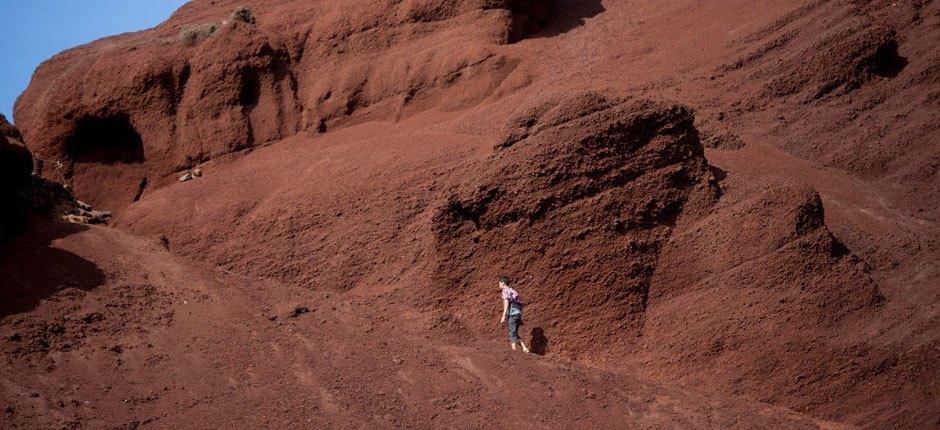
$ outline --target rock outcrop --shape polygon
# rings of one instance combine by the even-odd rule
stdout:
[[[34,164],[34,157],[24,142],[19,130],[0,114],[0,198],[4,208],[0,213],[0,239],[6,239],[26,229],[31,218],[47,219],[55,218],[74,223],[106,223],[111,216],[109,211],[95,211],[88,205],[75,199],[71,192],[60,183],[33,176]]]
[[[38,155],[64,163],[66,177],[79,197],[97,205],[119,209],[204,161],[304,132],[323,132],[335,126],[367,119],[400,117],[433,106],[449,110],[477,103],[498,89],[519,63],[499,50],[498,45],[516,41],[541,28],[549,17],[548,2],[535,0],[357,1],[336,4],[328,2],[254,0],[242,3],[199,0],[186,5],[168,21],[151,30],[117,36],[66,51],[41,65],[16,107],[16,120]],[[48,166],[39,166],[44,177],[58,177]],[[237,7],[246,18],[232,12]]]
[[[437,240],[436,292],[461,309],[487,309],[485,303],[468,303],[467,289],[480,284],[489,284],[501,274],[514,274],[526,288],[529,300],[538,303],[539,313],[559,340],[555,347],[576,351],[588,351],[596,338],[637,331],[648,302],[650,282],[663,244],[680,218],[698,216],[719,194],[705,160],[691,111],[682,106],[654,101],[609,98],[592,92],[576,96],[554,97],[523,111],[510,121],[510,129],[494,154],[446,199],[436,215],[434,227]]]

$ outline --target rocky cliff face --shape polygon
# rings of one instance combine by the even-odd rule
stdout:
[[[343,4],[256,0],[239,9],[240,2],[193,1],[156,29],[112,37],[105,41],[64,52],[41,65],[16,107],[17,122],[39,155],[65,163],[65,175],[80,197],[118,210],[153,189],[169,183],[182,172],[208,160],[304,132],[314,133],[366,119],[397,118],[434,106],[449,110],[471,105],[498,91],[511,91],[518,61],[500,52],[499,45],[512,42],[541,27],[549,16],[548,2],[513,0],[390,1],[360,0]],[[41,166],[42,175],[53,176],[49,166]]]
[[[521,285],[528,285],[528,299],[539,304],[542,322],[558,334],[558,346],[574,351],[588,351],[597,338],[638,331],[649,300],[650,281],[660,258],[660,252],[679,219],[699,217],[719,194],[707,165],[691,112],[686,107],[653,101],[610,98],[594,93],[577,95],[555,95],[523,109],[510,120],[508,131],[484,165],[459,184],[437,213],[433,227],[437,238],[435,283],[441,289],[434,295],[448,297],[458,309],[487,309],[485,302],[476,303],[466,290],[510,272]]]

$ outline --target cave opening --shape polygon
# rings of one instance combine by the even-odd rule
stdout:
[[[77,163],[115,164],[120,163],[140,163],[144,161],[143,143],[140,135],[127,114],[118,114],[104,117],[85,117],[78,120],[73,135],[68,138],[65,148],[68,156]]]

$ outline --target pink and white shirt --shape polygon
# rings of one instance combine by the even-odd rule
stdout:
[[[510,304],[509,311],[509,315],[521,314],[521,306],[522,302],[521,298],[517,292],[514,289],[507,287],[502,288],[501,297],[505,300],[509,300]]]

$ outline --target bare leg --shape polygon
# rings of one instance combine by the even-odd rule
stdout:
[[[512,350],[517,350],[517,346],[515,345],[518,345],[514,342],[512,342],[511,345]]]
[[[525,345],[523,341],[520,339],[519,343],[522,347],[522,351],[525,353],[529,353],[530,352],[529,348]],[[516,347],[512,348],[515,349],[515,348]]]

